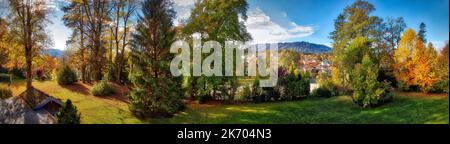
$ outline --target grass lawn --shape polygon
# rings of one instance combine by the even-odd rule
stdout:
[[[197,123],[204,124],[211,123],[215,124],[222,123],[237,123],[260,124],[284,123],[286,124],[297,123],[301,124],[306,123],[358,123],[380,123],[399,124],[408,123],[431,124],[438,123],[445,124],[449,124],[449,100],[447,94],[435,95],[428,95],[417,93],[400,93],[395,97],[395,101],[378,108],[367,109],[363,109],[353,104],[349,96],[340,96],[327,99],[315,98],[310,98],[302,101],[286,102],[281,102],[258,104],[224,105],[210,104],[201,105],[195,104],[190,104],[185,111],[175,115],[173,118],[160,119],[140,120],[134,117],[128,109],[127,100],[123,98],[120,94],[110,97],[96,97],[91,95],[89,91],[90,86],[80,84],[68,87],[66,86],[62,87],[53,81],[47,81],[43,82],[34,82],[35,87],[53,96],[64,100],[70,98],[78,108],[82,115],[82,123],[105,123],[109,124],[130,123],[153,123],[174,124]],[[23,86],[17,86],[14,91],[24,90]]]

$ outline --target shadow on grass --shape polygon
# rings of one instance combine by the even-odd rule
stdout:
[[[129,104],[129,101],[126,95],[127,92],[129,91],[127,87],[123,86],[114,83],[112,84],[115,90],[115,94],[110,95],[106,96],[96,96],[96,97],[104,99],[112,100],[116,100]]]
[[[77,93],[84,95],[91,95],[90,90],[89,88],[84,85],[83,85],[79,83],[74,83],[76,84],[68,85],[62,85],[60,86],[71,91]]]
[[[113,95],[103,96],[94,96],[96,97],[109,100],[115,100],[123,102],[127,104],[129,104],[129,102],[128,98],[124,96],[124,95],[120,93],[117,93]]]

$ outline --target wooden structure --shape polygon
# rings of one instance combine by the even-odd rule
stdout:
[[[37,111],[44,110],[48,112],[52,115],[55,116],[58,111],[62,108],[63,104],[61,101],[45,93],[34,88],[33,89],[33,94],[31,97],[27,97],[26,92],[28,91],[26,91],[19,95],[29,106],[29,107],[35,111]]]

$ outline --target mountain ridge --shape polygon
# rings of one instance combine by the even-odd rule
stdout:
[[[45,53],[53,57],[58,58],[61,56],[64,51],[59,49],[51,48],[53,49],[45,49],[44,52]]]
[[[289,49],[294,50],[298,52],[311,53],[319,54],[326,53],[330,53],[332,52],[332,48],[322,44],[317,44],[303,41],[301,42],[286,42],[278,43],[278,46],[280,50],[285,49]]]

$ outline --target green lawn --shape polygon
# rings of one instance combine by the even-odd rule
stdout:
[[[89,91],[89,86],[84,85],[80,85],[68,87],[62,87],[51,81],[45,82],[35,82],[33,86],[51,95],[64,100],[70,98],[78,108],[82,115],[82,123],[109,123],[113,124],[124,123],[162,123],[177,124],[194,123],[206,124],[210,123],[214,124],[231,123],[266,124],[280,123],[287,124],[295,123],[302,124],[310,123],[314,124],[319,123],[375,123],[404,124],[408,123],[431,124],[438,123],[449,124],[449,104],[448,95],[430,95],[420,94],[400,93],[396,96],[395,101],[381,107],[369,109],[362,109],[352,103],[350,96],[340,96],[327,99],[315,98],[311,98],[300,101],[257,104],[225,105],[199,105],[197,104],[189,105],[185,111],[178,114],[172,118],[162,119],[139,120],[132,115],[128,109],[127,102],[119,96],[109,97],[96,97],[91,95]]]
[[[179,114],[174,118],[158,120],[154,120],[155,123],[235,123],[258,124],[290,124],[294,123],[303,124],[323,124],[346,123],[351,124],[355,123],[372,124],[382,123],[397,124],[417,123],[422,124],[440,123],[449,124],[449,104],[448,97],[444,96],[418,97],[398,96],[393,103],[388,104],[378,108],[368,109],[363,109],[356,106],[352,103],[350,96],[341,96],[327,99],[313,98],[301,101],[289,102],[283,102],[260,104],[253,104],[230,106],[218,106],[200,109],[189,109],[185,112]]]

